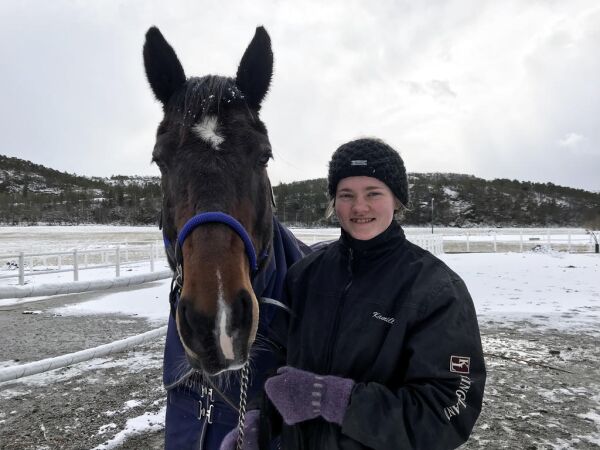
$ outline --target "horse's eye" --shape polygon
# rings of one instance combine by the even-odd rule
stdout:
[[[272,155],[270,152],[269,152],[261,155],[258,161],[260,165],[265,167],[268,165],[268,161],[271,159]]]

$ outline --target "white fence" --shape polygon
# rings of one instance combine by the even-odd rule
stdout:
[[[444,253],[444,247],[443,236],[437,235],[407,235],[407,239],[411,242],[417,245],[435,255],[438,255]]]
[[[541,250],[565,251],[571,253],[591,253],[596,252],[596,243],[600,232],[585,231],[575,232],[550,229],[520,229],[514,230],[506,229],[485,231],[477,229],[473,230],[461,230],[462,232],[455,230],[443,230],[444,251],[448,253],[457,252],[519,252]]]
[[[25,285],[25,276],[34,276],[67,272],[73,272],[73,282],[79,281],[79,272],[84,270],[114,267],[116,277],[121,277],[121,267],[146,261],[150,272],[154,272],[156,260],[165,258],[162,241],[143,244],[118,244],[109,247],[96,249],[75,249],[68,251],[59,251],[39,253],[31,253],[19,252],[18,254],[0,255],[0,265],[10,273],[0,273],[0,279],[18,278],[18,285]]]
[[[406,227],[405,232],[408,240],[426,249],[435,254],[461,252],[522,252],[542,249],[582,253],[596,252],[596,244],[600,239],[600,231],[589,231],[582,229],[511,228],[493,229],[476,229],[434,228],[435,234],[430,234],[423,228]],[[292,233],[298,238],[309,245],[320,241],[336,239],[341,235],[339,229],[313,229],[291,228]]]

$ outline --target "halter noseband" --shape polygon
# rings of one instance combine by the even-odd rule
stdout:
[[[176,269],[171,285],[170,304],[171,302],[171,313],[175,318],[175,306],[183,285],[183,267],[182,248],[185,240],[191,233],[194,229],[203,224],[210,223],[222,223],[234,230],[244,243],[245,252],[249,262],[252,278],[258,271],[259,267],[255,249],[250,237],[244,227],[236,219],[229,215],[221,212],[204,212],[194,216],[186,222],[177,237],[174,251],[171,255],[172,247],[172,243],[163,232],[163,239],[168,257],[173,259],[174,265]],[[261,261],[268,256],[268,248],[261,255]]]

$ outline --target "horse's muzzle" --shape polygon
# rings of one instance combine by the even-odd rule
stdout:
[[[181,298],[177,310],[177,326],[180,338],[191,366],[208,374],[213,375],[223,371],[239,369],[247,361],[250,347],[255,338],[258,318],[255,296],[243,289],[238,292],[230,306],[220,301],[215,315],[207,315],[199,312],[190,298]]]

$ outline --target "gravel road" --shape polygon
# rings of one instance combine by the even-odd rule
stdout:
[[[565,333],[524,322],[506,324],[487,322],[481,324],[489,375],[483,411],[471,439],[462,449],[600,449],[600,351],[597,332],[581,332]],[[0,383],[0,449],[79,449],[108,448],[102,444],[113,442],[134,418],[146,417],[147,428],[143,433],[125,438],[118,448],[145,449],[162,448],[163,433],[159,418],[165,404],[165,395],[161,383],[162,338],[127,352],[11,382]],[[2,334],[0,357],[3,366],[14,365],[16,357],[25,362],[73,352],[144,332],[157,327],[141,318],[119,315],[101,315],[77,317],[56,316],[50,311],[59,306],[94,299],[94,293],[58,297],[34,303],[0,308],[0,327]],[[39,314],[22,314],[27,310],[37,310]]]

